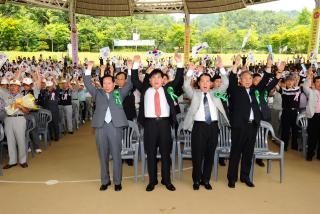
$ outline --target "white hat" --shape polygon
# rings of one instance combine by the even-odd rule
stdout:
[[[68,82],[64,79],[63,79],[59,82],[62,83],[66,83]]]
[[[7,78],[3,78],[2,77],[1,82],[0,84],[3,85],[9,84],[9,82]]]
[[[22,82],[24,84],[29,85],[33,83],[32,79],[27,77],[28,78],[24,78]]]
[[[76,81],[72,80],[71,83],[72,84],[76,84]]]
[[[46,87],[52,87],[53,86],[53,82],[51,81],[46,81]]]
[[[42,83],[46,83],[46,79],[42,79]]]
[[[84,83],[82,82],[79,83],[80,86],[84,86]]]
[[[21,86],[21,82],[18,80],[11,80],[10,83],[10,85],[16,85]]]

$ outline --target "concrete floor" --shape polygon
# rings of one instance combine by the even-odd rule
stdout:
[[[99,164],[96,150],[93,130],[86,124],[79,129],[74,135],[68,135],[58,142],[54,142],[45,152],[29,160],[29,168],[23,170],[20,166],[4,171],[4,176],[0,177],[0,214],[14,214],[18,213],[29,214],[63,214],[138,213],[242,213],[246,214],[269,213],[307,213],[319,213],[320,185],[320,161],[306,162],[299,153],[290,151],[285,155],[285,175],[283,184],[279,184],[279,164],[275,161],[272,166],[271,174],[267,175],[266,168],[255,167],[255,173],[254,178],[255,188],[249,188],[238,182],[235,189],[227,188],[226,173],[227,167],[219,167],[219,182],[212,182],[214,191],[206,191],[203,187],[198,191],[193,191],[191,176],[190,161],[184,161],[185,170],[181,180],[172,180],[178,191],[172,192],[167,191],[162,185],[158,185],[153,192],[145,192],[148,177],[144,183],[140,181],[135,184],[132,177],[134,168],[123,164],[123,177],[130,177],[123,180],[123,189],[120,193],[113,190],[113,185],[105,192],[99,192],[100,181],[99,176]],[[53,185],[46,185],[47,180],[56,180],[60,183]]]

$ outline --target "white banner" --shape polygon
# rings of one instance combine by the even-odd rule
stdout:
[[[105,47],[101,49],[100,50],[100,54],[103,60],[104,59],[105,60],[109,54],[110,52],[110,51],[109,47]]]
[[[155,46],[155,40],[114,40],[114,46]]]

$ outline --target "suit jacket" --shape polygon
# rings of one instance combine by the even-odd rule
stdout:
[[[139,90],[141,94],[141,98],[139,110],[138,121],[141,125],[144,125],[145,118],[144,107],[144,97],[145,93],[151,86],[149,82],[150,76],[149,74],[146,74],[143,82],[140,81],[138,75],[138,70],[132,70],[132,80],[134,87],[138,89]],[[173,89],[177,88],[179,84],[183,79],[184,68],[178,68],[176,74],[175,79],[164,86],[163,86],[166,98],[167,101],[170,108],[170,117],[169,117],[171,125],[174,127],[177,123],[176,112],[174,104],[174,102],[168,93],[167,89],[170,87],[173,87]]]
[[[117,105],[115,101],[115,98],[111,92],[109,95],[109,99],[103,89],[99,89],[93,86],[90,75],[84,75],[84,83],[86,88],[92,96],[95,101],[95,105],[96,107],[93,115],[92,124],[92,128],[99,128],[103,126],[105,120],[105,116],[109,106],[111,112],[112,122],[115,127],[124,127],[128,126],[128,122],[126,116],[124,112],[122,103],[124,99],[132,88],[132,83],[129,77],[126,84],[122,89],[115,89],[120,92],[121,106]]]
[[[268,83],[270,78],[273,74],[265,73],[262,79],[258,85],[250,88],[250,92],[249,92],[252,102],[250,102],[250,99],[246,90],[244,87],[238,85],[238,80],[237,75],[231,72],[229,79],[229,86],[228,91],[230,95],[229,103],[230,117],[230,123],[233,128],[240,128],[246,127],[249,121],[251,108],[252,108],[254,116],[254,123],[259,127],[261,119],[261,114],[260,107],[255,96],[255,92],[257,89],[261,95],[262,93]]]
[[[306,115],[308,118],[312,118],[314,116],[317,106],[318,101],[319,103],[320,98],[317,93],[316,90],[317,89],[312,89],[310,88],[311,84],[311,80],[307,79],[303,85],[303,89],[308,98],[308,100],[306,108]]]
[[[184,83],[184,89],[186,96],[192,100],[188,111],[184,120],[183,129],[191,131],[193,126],[194,121],[194,117],[197,112],[199,109],[200,103],[204,100],[200,99],[202,98],[202,91],[198,89],[193,89],[190,84],[191,80],[192,80],[192,76],[188,77],[187,77]],[[212,101],[216,107],[218,111],[218,119],[221,124],[228,125],[229,125],[229,121],[226,112],[222,103],[221,99],[214,96],[215,92],[219,92],[222,94],[226,92],[229,83],[228,78],[225,74],[221,76],[222,82],[222,84],[219,88],[210,90],[209,93]]]

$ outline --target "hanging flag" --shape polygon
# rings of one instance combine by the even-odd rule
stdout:
[[[246,45],[251,34],[251,29],[249,29],[249,30],[244,38],[241,49],[243,49]]]
[[[196,58],[199,52],[204,49],[209,48],[208,44],[206,43],[208,42],[205,42],[199,45],[195,46],[192,47],[192,58]]]
[[[105,47],[101,49],[100,50],[100,54],[103,60],[104,59],[105,60],[109,54],[110,52],[110,51],[109,47]]]

